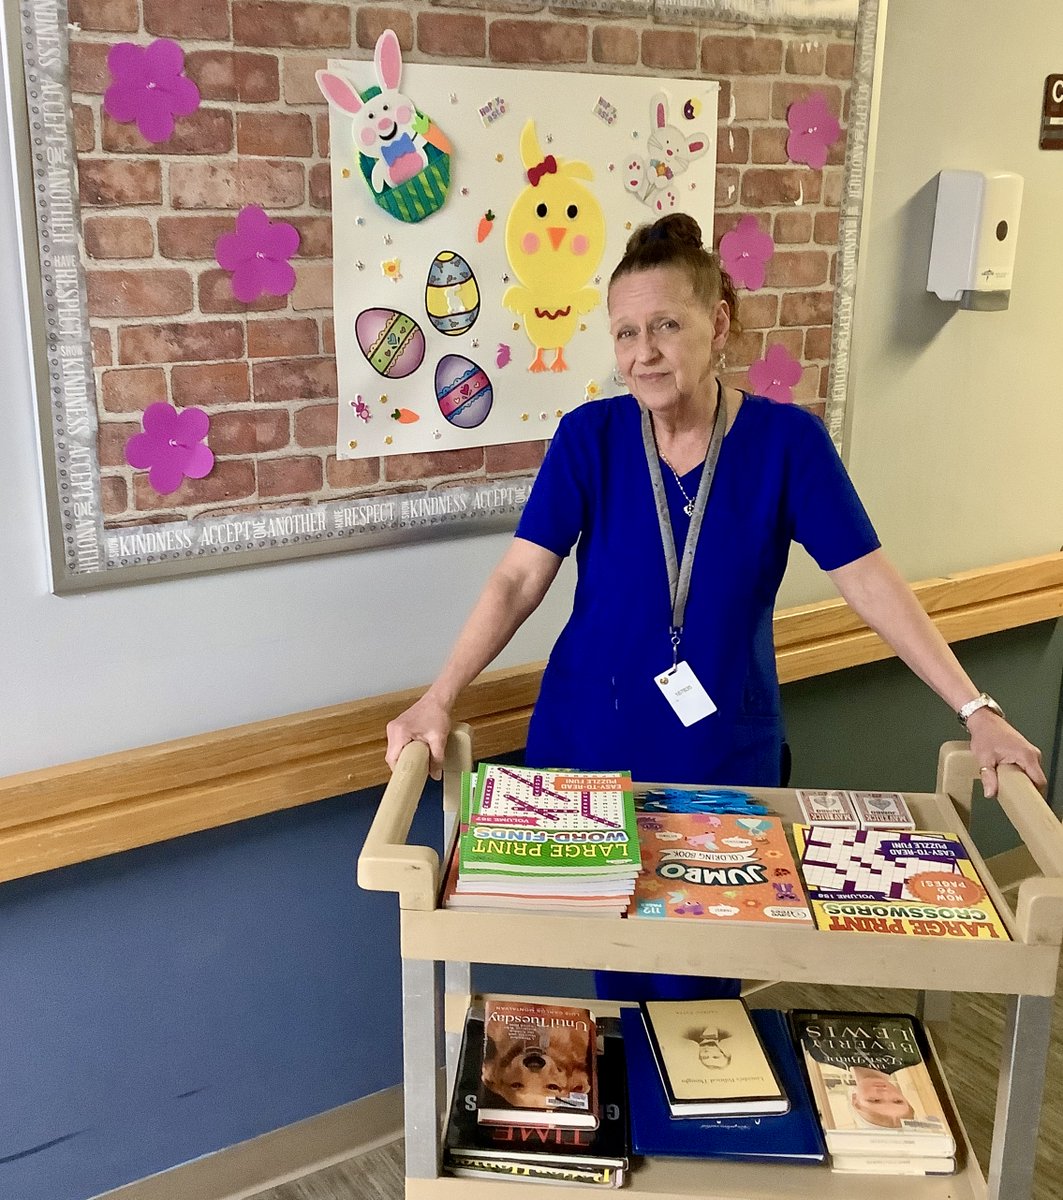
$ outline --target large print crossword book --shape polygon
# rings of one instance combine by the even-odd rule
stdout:
[[[463,799],[459,848],[459,876],[480,872],[502,875],[633,876],[641,863],[630,774],[625,772],[575,772],[531,769],[492,763],[481,764],[474,784],[470,778]]]
[[[859,830],[794,825],[794,834],[803,877],[818,928],[830,931],[872,933],[954,939],[1009,939],[1007,932],[959,838],[944,832]]]

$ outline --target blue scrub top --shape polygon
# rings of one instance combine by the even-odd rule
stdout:
[[[672,665],[669,583],[635,398],[629,395],[584,404],[561,419],[515,533],[563,557],[575,546],[578,572],[573,611],[551,654],[529,729],[526,756],[528,764],[585,769],[629,769],[638,780],[699,784],[778,785],[783,731],[772,634],[773,610],[792,540],[800,541],[823,570],[838,568],[878,548],[878,538],[822,422],[806,410],[746,395],[722,447],[694,561],[680,653],[716,704],[717,712],[685,728],[653,680]],[[668,466],[661,464],[678,558],[682,556],[689,519],[683,511],[684,499]],[[696,495],[702,467],[681,477],[688,496]]]

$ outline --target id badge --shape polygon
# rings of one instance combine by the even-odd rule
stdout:
[[[655,677],[656,684],[685,727],[688,727],[717,711],[717,707],[707,693],[687,662],[683,661],[678,663],[674,669],[660,674]]]

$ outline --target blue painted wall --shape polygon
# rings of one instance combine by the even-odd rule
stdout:
[[[79,1200],[388,1087],[400,1080],[398,908],[392,895],[360,892],[355,884],[355,861],[380,794],[372,790],[0,886],[0,1200]],[[960,732],[951,717],[898,663],[882,663],[785,688],[797,784],[930,789],[938,744]],[[1063,627],[1045,624],[964,644],[958,650],[977,682],[994,692],[1047,752],[1056,742],[1063,660]],[[589,996],[586,974],[479,967],[473,983],[483,989]],[[411,835],[439,849],[438,795],[427,794]],[[984,849],[1002,848],[1007,833],[988,820]]]
[[[7,1200],[79,1200],[395,1084],[400,1060],[398,924],[394,897],[356,889],[355,862],[379,792],[343,797],[0,886],[0,1196]],[[438,826],[426,804],[413,836],[431,845]]]

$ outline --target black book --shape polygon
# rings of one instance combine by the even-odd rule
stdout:
[[[597,1129],[482,1124],[478,1119],[477,1101],[483,1052],[484,1022],[481,1011],[471,1010],[466,1019],[453,1098],[444,1141],[444,1166],[453,1171],[494,1163],[504,1166],[537,1166],[585,1170],[590,1174],[627,1169],[629,1152],[625,1060],[619,1022],[614,1018],[601,1018],[597,1023],[599,1039],[598,1074],[601,1119]]]

